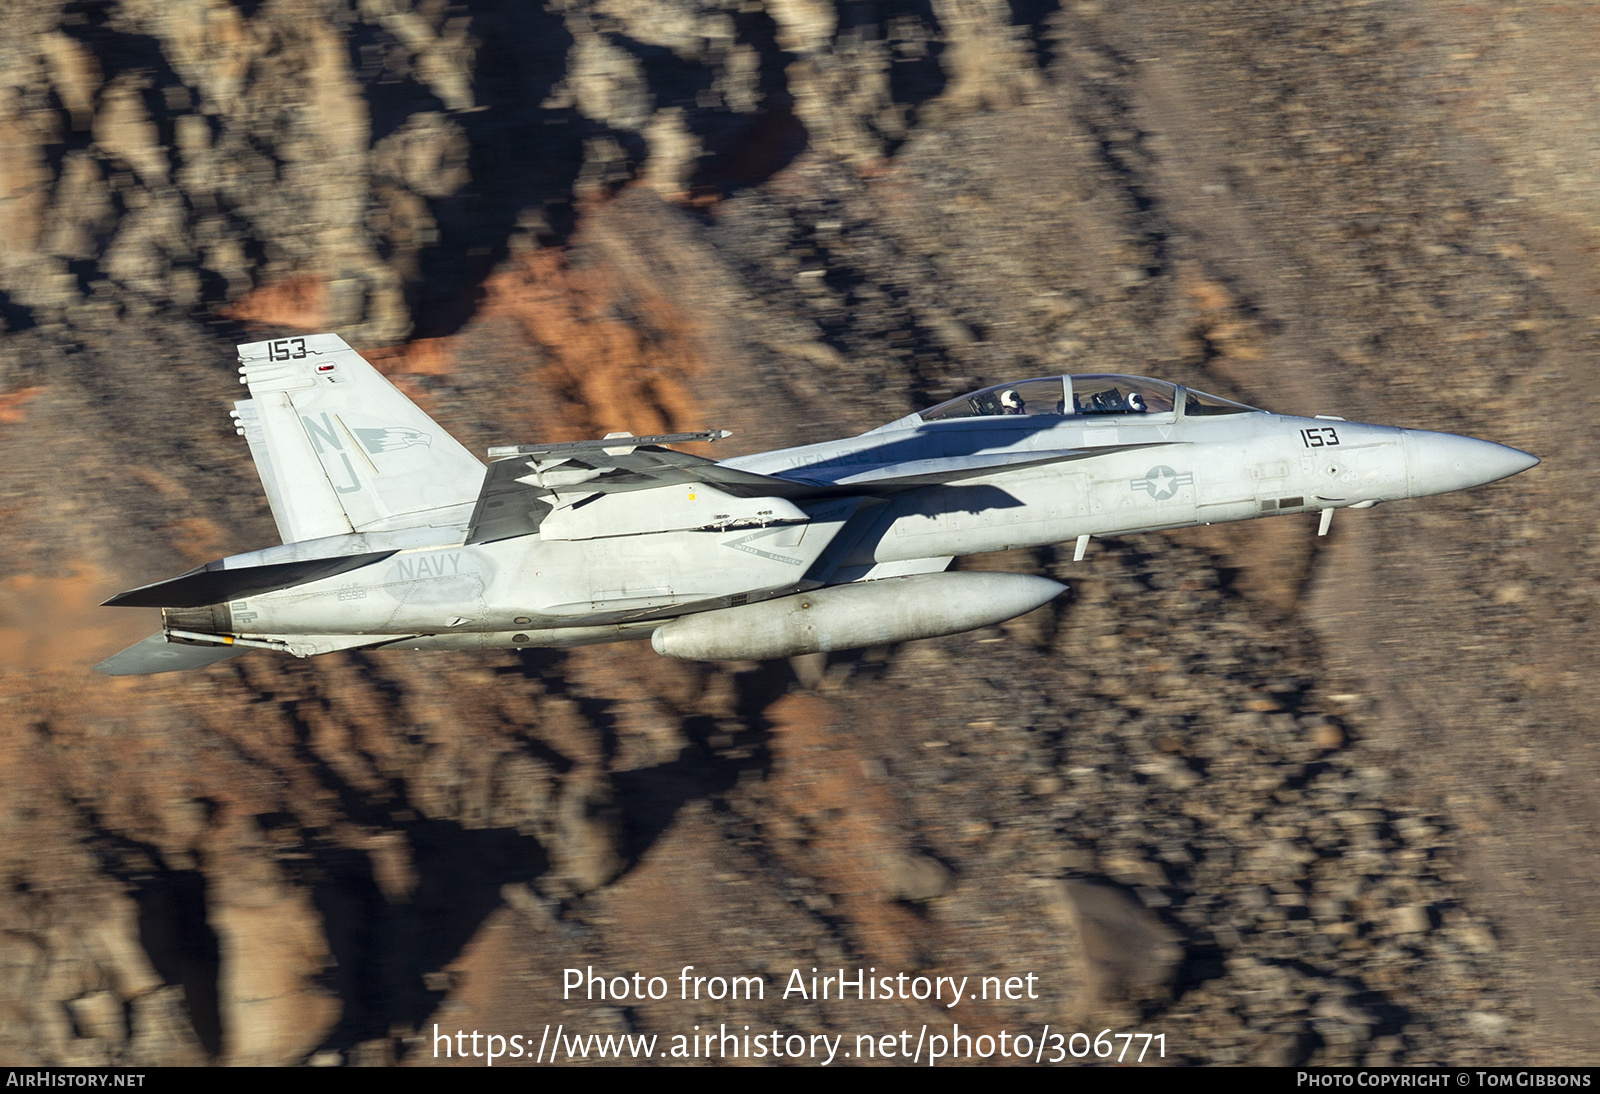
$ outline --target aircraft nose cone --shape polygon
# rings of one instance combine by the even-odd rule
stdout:
[[[1540,461],[1537,457],[1508,446],[1465,436],[1416,430],[1404,430],[1404,436],[1411,496],[1422,496],[1469,488],[1505,478],[1537,465]]]

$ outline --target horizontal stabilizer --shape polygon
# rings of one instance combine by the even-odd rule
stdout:
[[[164,633],[157,633],[116,654],[95,666],[95,670],[104,674],[118,676],[155,674],[203,667],[236,657],[248,652],[246,648],[221,645],[192,645],[168,641]]]
[[[378,552],[230,569],[225,569],[215,562],[170,579],[123,592],[106,601],[103,606],[158,607],[174,608],[197,607],[284,589],[344,573],[381,561],[397,552]]]

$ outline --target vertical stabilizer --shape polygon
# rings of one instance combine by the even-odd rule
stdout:
[[[276,430],[270,443],[255,400],[236,401],[232,415],[239,433],[245,437],[283,543],[288,543],[351,532],[351,525],[309,442],[302,430],[284,427]],[[276,419],[281,423],[293,422],[293,409],[280,393],[266,395],[266,401],[276,405]],[[282,482],[293,484],[293,491],[285,495]]]
[[[284,542],[341,534],[428,525],[467,525],[483,481],[484,465],[412,403],[337,335],[323,334],[239,345],[241,381],[249,385],[251,399],[237,404],[234,416],[249,445]]]

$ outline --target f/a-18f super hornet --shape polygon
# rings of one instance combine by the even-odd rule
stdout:
[[[1318,511],[1323,535],[1334,510],[1466,489],[1524,471],[1539,460],[1511,447],[1451,434],[1270,413],[1160,380],[1107,374],[1055,376],[987,387],[854,437],[717,461],[666,446],[727,436],[720,431],[492,448],[487,468],[333,333],[251,343],[238,347],[241,378],[251,395],[231,412],[250,449],[283,542],[121,594],[107,604],[163,608],[163,630],[97,666],[110,674],[143,674],[203,666],[258,648],[305,656],[350,649],[483,649],[572,646],[644,637],[667,656],[706,660],[762,659],[952,634],[1004,621],[1048,603],[1066,587],[1041,576],[947,570],[956,556],[1071,541],[1080,560],[1091,537]]]

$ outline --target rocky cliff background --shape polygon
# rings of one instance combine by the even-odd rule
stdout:
[[[963,1027],[1164,1031],[1171,1060],[1194,1062],[1584,1062],[1600,1019],[1600,813],[1594,740],[1596,254],[1600,252],[1600,19],[1590,6],[1327,0],[1289,5],[1241,0],[468,0],[5,0],[0,5],[0,510],[0,1058],[9,1063],[423,1063],[431,1029],[678,1033],[705,1022],[856,1035],[951,1021],[937,1004],[782,1003],[790,967],[1039,976],[1040,999],[966,1010]],[[524,654],[345,654],[298,662],[259,653],[191,675],[110,680],[87,667],[156,628],[153,613],[96,608],[107,594],[276,539],[247,451],[229,423],[234,343],[294,330],[338,330],[468,445],[705,427],[735,429],[725,455],[838,436],[1001,378],[1083,370],[1157,375],[1266,407],[1470,433],[1536,452],[1541,468],[1469,493],[1339,515],[1325,541],[1304,517],[1097,542],[1083,564],[1048,549],[967,561],[1060,576],[1071,597],[998,629],[795,664],[683,665],[634,645]],[[671,975],[684,966],[770,978],[765,1003],[562,1004],[562,968]]]

